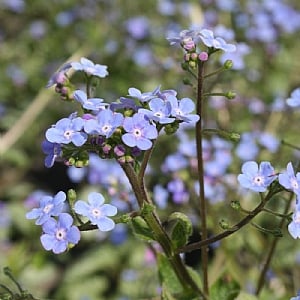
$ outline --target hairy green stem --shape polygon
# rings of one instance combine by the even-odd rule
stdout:
[[[180,253],[188,252],[199,249],[215,242],[223,239],[227,237],[236,232],[249,223],[255,217],[261,212],[263,211],[266,204],[271,198],[273,196],[281,190],[277,190],[275,191],[269,191],[267,195],[265,197],[261,198],[261,202],[246,216],[233,226],[219,234],[201,241],[193,243],[190,244],[181,248],[177,249],[177,252]]]
[[[257,286],[255,294],[258,297],[265,283],[266,274],[269,268],[272,259],[275,252],[276,247],[279,240],[279,238],[278,237],[274,237],[264,263],[263,264],[263,268],[260,274],[260,276],[258,280]],[[285,216],[287,215],[293,198],[293,194],[291,193],[289,198],[287,202],[286,203],[284,213],[281,215]],[[279,224],[279,229],[282,229],[284,225],[285,221],[285,217],[282,217],[282,218]]]
[[[155,211],[148,213],[144,214],[143,218],[151,229],[152,230],[156,240],[161,246],[164,252],[167,257],[184,289],[184,290],[189,291],[195,291],[200,295],[202,299],[207,299],[201,290],[194,281],[188,272],[179,254],[175,252],[173,248],[172,243],[169,237],[161,223]],[[129,180],[132,187],[138,203],[141,209],[143,208],[144,204],[151,203],[153,202],[150,200],[144,185],[144,181],[139,178],[134,171],[132,165],[128,164],[121,164],[121,166]]]
[[[206,240],[208,235],[207,231],[206,212],[206,206],[204,186],[204,175],[203,156],[202,141],[203,137],[202,122],[204,109],[203,108],[203,91],[204,69],[204,62],[200,61],[198,64],[198,77],[197,94],[197,98],[196,111],[200,118],[196,125],[196,138],[197,158],[198,162],[197,166],[198,172],[198,178],[200,190],[199,204],[200,206],[201,232],[201,239]],[[203,287],[205,295],[209,295],[208,270],[208,246],[203,246],[201,253],[201,263],[203,275]]]

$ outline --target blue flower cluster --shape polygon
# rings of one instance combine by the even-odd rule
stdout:
[[[242,166],[242,174],[238,174],[238,181],[243,188],[249,189],[256,192],[265,192],[274,180],[278,179],[279,184],[287,190],[292,192],[296,195],[296,199],[295,210],[293,214],[292,222],[288,226],[289,232],[293,238],[300,238],[300,206],[299,202],[300,194],[300,172],[295,173],[294,169],[290,161],[287,165],[286,171],[278,174],[276,174],[274,169],[270,163],[271,162],[263,162],[259,165],[254,161],[247,161]]]
[[[26,219],[36,219],[35,224],[42,226],[43,233],[40,239],[43,247],[47,250],[52,250],[56,255],[65,251],[71,246],[78,243],[80,239],[80,231],[78,227],[72,224],[74,221],[72,216],[68,213],[64,212],[66,208],[66,195],[62,190],[53,197],[46,195],[42,195],[39,202],[39,207],[34,208],[26,214]],[[115,226],[114,221],[108,217],[117,215],[117,209],[115,206],[108,204],[104,204],[104,197],[99,193],[93,192],[88,197],[89,204],[81,200],[75,201],[74,210],[77,214],[87,218],[90,223],[98,226],[99,230],[104,231],[111,231]]]
[[[91,97],[85,92],[81,90],[76,90],[70,95],[71,86],[66,73],[70,68],[83,72],[89,77],[95,76],[102,78],[108,74],[105,66],[96,64],[85,58],[81,58],[80,62],[73,62],[65,65],[50,79],[50,85],[56,84],[59,88],[60,95],[64,89],[64,85],[68,85],[68,92],[63,94],[68,96],[68,100],[76,101],[81,105],[83,113],[80,117],[76,112],[72,114],[67,118],[63,118],[46,131],[46,139],[42,145],[43,150],[46,155],[45,166],[50,167],[58,160],[64,161],[69,165],[80,167],[87,164],[87,152],[94,152],[103,158],[116,158],[120,163],[133,161],[143,151],[150,149],[162,128],[168,133],[172,133],[176,131],[180,123],[193,123],[198,121],[201,117],[192,113],[195,107],[194,103],[190,98],[177,99],[175,90],[162,90],[158,87],[153,91],[144,93],[133,87],[128,90],[128,95],[110,104],[105,103],[103,99]]]

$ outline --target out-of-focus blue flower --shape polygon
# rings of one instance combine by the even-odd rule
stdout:
[[[26,218],[29,219],[37,219],[35,223],[36,225],[40,225],[46,222],[49,218],[53,216],[57,216],[63,211],[64,205],[66,199],[66,195],[64,192],[60,191],[53,197],[47,195],[42,197],[40,200],[40,204],[39,208],[34,208],[29,212],[26,214]]]
[[[199,116],[195,114],[191,114],[191,112],[195,109],[195,105],[193,101],[192,100],[188,98],[184,98],[180,100],[178,100],[175,96],[171,95],[167,96],[167,100],[171,105],[171,116],[175,117],[179,120],[181,120],[185,122],[193,122],[191,123],[197,122],[200,118]]]
[[[147,92],[143,93],[138,89],[133,87],[128,89],[129,96],[133,97],[133,98],[137,99],[141,102],[147,102],[154,98],[155,96],[153,92]]]
[[[127,230],[127,226],[124,224],[123,224],[119,223],[121,224],[116,224],[116,225],[113,231],[111,232],[110,236],[110,240],[113,244],[118,245],[123,244],[126,240],[128,236]]]
[[[137,16],[126,21],[125,25],[127,30],[129,33],[133,38],[138,40],[146,38],[149,34],[149,20],[144,16]]]
[[[188,192],[185,187],[184,182],[179,178],[175,178],[167,184],[167,188],[172,194],[172,199],[176,204],[180,204],[188,202],[189,198],[189,196]]]
[[[180,153],[175,153],[167,156],[161,167],[162,171],[166,173],[169,172],[174,172],[183,169],[188,166],[188,162],[186,158]]]
[[[121,126],[123,122],[124,118],[122,114],[120,113],[116,113],[110,110],[110,109],[106,109],[99,112],[96,119],[91,119],[86,121],[84,127],[85,132],[89,133],[90,134],[94,134],[94,133],[102,135],[108,138],[113,134],[117,127]]]
[[[108,204],[104,204],[105,200],[101,193],[91,192],[88,197],[88,205],[85,201],[79,200],[75,202],[74,208],[75,212],[86,217],[90,220],[92,225],[97,225],[100,231],[108,231],[112,230],[115,226],[114,220],[107,217],[111,216],[115,216],[117,213],[117,209],[115,206]]]
[[[81,131],[83,129],[84,121],[82,118],[78,117],[74,118],[64,118],[60,120],[51,128],[49,128],[46,132],[46,138],[49,142],[53,143],[64,144],[68,144],[72,142],[75,146],[81,146],[86,142],[87,138],[87,134]]]
[[[300,207],[299,203],[300,202],[296,203],[295,210],[293,214],[292,222],[288,225],[288,230],[291,235],[294,239],[300,238]]]
[[[81,102],[82,107],[88,110],[97,111],[98,111],[105,108],[105,106],[109,106],[107,105],[109,104],[103,103],[103,99],[99,98],[90,98],[88,99],[87,95],[84,91],[80,90],[76,90],[73,95],[75,100],[77,100],[80,104]]]
[[[153,190],[153,198],[156,205],[161,209],[162,209],[166,208],[169,194],[167,190],[162,186],[159,183],[157,186],[156,184]]]
[[[271,134],[267,132],[262,132],[258,137],[258,142],[263,146],[269,150],[269,151],[273,153],[276,152],[280,144],[280,143],[276,137]]]
[[[245,56],[251,53],[251,48],[245,43],[238,43],[236,46],[236,50],[234,53],[228,52],[223,53],[220,58],[220,62],[224,65],[225,61],[230,60],[233,62],[233,66],[232,69],[236,70],[240,70],[244,69],[245,65],[244,60],[244,56]]]
[[[151,139],[157,138],[158,134],[156,127],[148,123],[150,122],[146,120],[143,114],[136,113],[133,117],[126,117],[123,123],[123,127],[126,132],[122,137],[122,141],[129,147],[137,147],[142,150],[146,150],[151,148],[152,144]]]
[[[242,170],[243,174],[238,174],[238,180],[241,186],[248,189],[252,190],[256,192],[262,192],[266,191],[268,186],[275,180],[277,176],[276,177],[274,169],[269,162],[261,162],[260,166],[254,161],[247,161],[242,166]]]
[[[51,168],[54,164],[54,162],[60,158],[62,154],[62,152],[61,145],[57,143],[52,143],[46,140],[45,139],[42,143],[42,150],[45,155],[46,153],[46,157],[44,163],[47,168]]]
[[[289,190],[291,190],[298,196],[300,196],[300,172],[297,172],[296,176],[291,162],[290,161],[287,165],[287,169],[286,172],[280,173],[278,176],[279,183],[284,187]]]
[[[76,226],[72,226],[73,222],[73,218],[69,214],[65,213],[61,213],[58,217],[58,222],[53,218],[51,218],[43,224],[42,228],[44,233],[41,237],[41,242],[43,246],[47,251],[52,250],[56,254],[64,252],[68,247],[69,243],[73,244],[77,244],[80,239],[80,231]]]
[[[67,174],[71,181],[75,183],[78,183],[82,181],[87,172],[87,169],[85,168],[78,168],[74,166],[69,166],[67,170]]]
[[[148,118],[153,121],[155,121],[161,124],[166,124],[171,123],[175,121],[175,118],[171,118],[169,117],[171,113],[171,106],[170,102],[167,102],[159,98],[155,98],[149,101],[149,109],[139,109],[138,112],[144,114]]]
[[[236,149],[236,153],[239,158],[245,161],[250,160],[254,160],[257,155],[259,151],[259,149],[256,143],[254,134],[250,132],[246,132],[242,134],[241,137],[240,141]]]
[[[300,88],[296,88],[298,89],[293,90],[291,94],[290,99],[289,97],[286,101],[289,106],[294,107],[299,107],[300,105]]]
[[[67,71],[71,68],[71,64],[69,63],[65,63],[51,76],[46,86],[46,88],[48,88],[52,86],[57,84],[62,85],[67,81],[67,74],[66,76]]]
[[[293,297],[289,300],[300,300],[300,290],[299,290],[296,297]]]
[[[80,60],[80,62],[71,62],[71,65],[74,70],[78,71],[82,71],[86,73],[87,75],[92,76],[96,76],[102,78],[106,77],[108,75],[107,66],[105,65],[95,64],[90,60],[86,58],[82,57]]]
[[[232,52],[236,51],[236,46],[232,44],[226,43],[224,39],[220,37],[214,37],[214,33],[210,30],[206,29],[203,29],[199,31],[197,35],[207,47],[212,48],[223,50],[225,52]]]

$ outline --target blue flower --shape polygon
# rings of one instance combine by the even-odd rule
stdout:
[[[167,102],[159,98],[155,98],[151,100],[150,99],[149,106],[150,110],[146,109],[139,109],[138,112],[144,114],[148,118],[161,124],[166,124],[171,123],[175,121],[175,118],[171,118],[169,117],[171,113],[171,106],[170,102]]]
[[[43,246],[47,251],[52,250],[56,254],[64,252],[68,247],[69,243],[73,244],[77,244],[80,239],[80,231],[76,226],[72,226],[73,222],[73,218],[69,214],[65,213],[61,213],[58,217],[58,222],[53,218],[51,218],[43,224],[42,228],[44,233],[40,239]]]
[[[289,300],[300,300],[300,290],[299,290],[296,297],[293,297]]]
[[[47,168],[51,168],[54,164],[54,162],[58,160],[61,157],[62,153],[61,145],[57,143],[52,143],[46,140],[45,139],[42,143],[42,150],[45,155],[46,153],[46,157],[44,163]]]
[[[184,30],[179,33],[179,36],[171,37],[167,37],[167,39],[170,43],[170,45],[180,45],[184,43],[184,41],[186,41],[194,38],[196,32],[193,30]]]
[[[105,109],[105,110],[100,111],[97,116],[97,119],[91,119],[86,121],[84,127],[85,132],[89,133],[90,134],[99,134],[104,136],[108,138],[113,134],[117,127],[121,126],[123,122],[124,118],[122,114],[113,112],[109,109]]]
[[[90,98],[88,99],[87,95],[84,91],[80,90],[76,90],[73,95],[75,100],[77,100],[80,104],[81,102],[82,107],[88,110],[97,111],[98,111],[105,108],[108,104],[104,103],[103,104],[103,99],[97,98]]]
[[[187,98],[182,98],[184,99],[178,100],[175,96],[171,95],[170,94],[167,98],[167,100],[171,105],[172,108],[171,115],[175,117],[179,120],[181,120],[185,122],[193,122],[191,123],[197,122],[200,118],[198,115],[194,114],[189,114],[195,109],[195,105],[194,103],[191,99]]]
[[[287,166],[287,171],[283,173],[279,174],[278,179],[279,179],[279,183],[284,187],[289,190],[291,190],[298,196],[300,196],[300,174],[298,171],[296,175],[296,176],[291,162],[289,162]]]
[[[295,212],[294,210],[292,221],[288,226],[288,230],[291,235],[294,239],[300,238],[300,207],[299,203],[296,203]]]
[[[47,195],[43,196],[40,200],[40,204],[39,208],[33,208],[31,211],[26,214],[26,218],[29,219],[37,219],[35,223],[36,225],[40,225],[44,223],[48,220],[49,220],[51,216],[57,216],[62,212],[66,198],[66,194],[64,192],[60,191],[53,197]]]
[[[150,149],[152,147],[152,143],[151,139],[157,138],[158,134],[157,130],[155,126],[150,124],[145,118],[143,114],[136,113],[133,117],[126,117],[123,123],[123,127],[126,132],[122,137],[122,141],[129,147],[133,147],[137,146],[139,149],[144,150]]]
[[[275,180],[277,176],[276,177],[274,169],[269,162],[261,162],[259,168],[257,163],[253,161],[248,161],[250,162],[245,162],[242,166],[242,170],[243,174],[238,174],[238,180],[241,186],[248,189],[258,192],[262,192],[266,191],[268,186]]]
[[[83,119],[79,117],[73,119],[69,118],[64,118],[58,121],[53,127],[48,129],[46,132],[46,138],[49,142],[53,143],[57,143],[68,144],[72,142],[75,146],[81,146],[86,142],[87,138],[87,134],[81,131],[83,127],[84,123]]]
[[[223,38],[217,37],[215,39],[213,32],[210,30],[206,29],[202,29],[197,35],[207,47],[211,47],[216,49],[220,49],[224,51],[225,52],[233,52],[236,50],[236,46],[232,44],[227,44]]]
[[[91,222],[91,224],[98,226],[99,230],[104,231],[111,231],[115,226],[115,222],[107,216],[115,216],[117,213],[117,209],[115,206],[108,204],[104,204],[105,200],[101,193],[91,192],[88,197],[88,205],[85,201],[79,200],[75,203],[74,208],[75,212],[88,218]]]
[[[300,105],[300,88],[298,88],[294,90],[293,91],[291,94],[290,98],[289,98],[286,100],[288,105],[292,107],[299,107]]]
[[[77,71],[84,71],[87,75],[91,76],[96,76],[102,78],[106,77],[108,75],[107,66],[98,64],[95,64],[90,60],[86,58],[82,57],[80,60],[80,62],[72,62],[71,64],[72,68],[76,70]]]
[[[133,98],[137,99],[141,102],[147,102],[155,97],[154,93],[152,92],[147,92],[143,93],[139,90],[135,88],[129,88],[128,90],[129,96],[133,97]]]
[[[69,63],[65,63],[52,75],[48,82],[46,86],[48,88],[54,85],[59,84],[61,85],[65,83],[67,80],[66,72],[71,68],[71,64]]]

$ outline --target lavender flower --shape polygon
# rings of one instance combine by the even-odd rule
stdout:
[[[171,113],[171,106],[170,102],[166,102],[163,100],[159,98],[155,98],[151,100],[150,99],[149,106],[150,110],[148,109],[139,109],[138,112],[143,114],[149,118],[149,120],[155,121],[161,124],[166,124],[171,123],[175,121],[175,118],[171,118],[169,117]]]
[[[98,111],[105,108],[108,104],[104,103],[103,104],[103,99],[97,98],[89,98],[88,100],[87,94],[81,90],[76,90],[73,95],[75,100],[81,103],[82,107],[88,110],[97,111]]]
[[[124,130],[127,132],[122,136],[122,140],[128,147],[133,147],[137,146],[139,149],[144,150],[150,149],[152,145],[151,139],[157,138],[158,134],[157,130],[155,126],[150,124],[145,118],[143,114],[136,113],[133,117],[126,117],[123,124]]]
[[[288,105],[292,107],[299,107],[300,105],[300,88],[296,88],[298,89],[293,90],[291,94],[290,98],[289,98],[286,100]]]
[[[99,230],[104,231],[109,231],[113,229],[115,225],[114,221],[107,216],[115,216],[117,213],[117,209],[115,206],[108,204],[104,204],[105,198],[99,193],[93,192],[89,194],[88,199],[89,205],[84,201],[80,200],[75,203],[74,208],[75,212],[88,218],[92,222],[90,223],[98,226]]]
[[[54,164],[54,162],[58,160],[61,157],[62,153],[61,145],[57,143],[52,143],[46,140],[45,139],[42,143],[42,150],[46,156],[44,163],[47,168],[51,168]]]
[[[96,76],[102,78],[106,77],[108,75],[107,66],[98,64],[95,64],[90,60],[86,58],[82,57],[80,60],[80,62],[72,62],[71,64],[72,68],[76,70],[77,71],[82,71],[86,73],[87,75],[92,76]]]
[[[94,133],[102,135],[108,138],[113,134],[117,127],[121,126],[124,118],[122,114],[118,113],[115,113],[109,109],[106,109],[99,112],[96,119],[91,119],[86,121],[84,127],[85,132],[89,133],[90,134],[94,134]]]
[[[262,192],[266,191],[268,186],[275,180],[277,176],[276,177],[274,169],[271,165],[270,162],[261,162],[259,168],[257,163],[253,161],[248,161],[250,162],[245,162],[242,166],[242,170],[243,174],[238,175],[238,180],[241,186],[248,189],[258,192]]]
[[[40,207],[38,208],[34,208],[29,212],[26,214],[26,218],[29,219],[37,219],[35,223],[36,225],[40,225],[44,223],[48,220],[53,216],[57,216],[62,212],[66,198],[66,194],[64,192],[60,191],[53,197],[47,195],[43,196],[40,200]]]
[[[291,162],[289,162],[287,166],[287,171],[283,173],[279,174],[278,179],[279,179],[279,183],[284,187],[289,190],[291,190],[298,196],[300,196],[300,174],[298,171],[296,175],[296,176]]]
[[[68,144],[72,142],[75,146],[81,146],[86,142],[87,138],[87,134],[81,131],[83,127],[84,123],[83,119],[79,117],[75,118],[64,118],[60,120],[51,128],[46,131],[46,138],[49,142],[53,143],[57,143]]]
[[[58,222],[53,218],[51,218],[43,224],[43,230],[44,234],[40,238],[43,246],[47,251],[52,250],[56,254],[64,252],[68,247],[69,243],[73,244],[77,244],[80,239],[80,231],[76,226],[72,226],[73,222],[72,216],[66,213],[61,213],[58,217]]]
[[[292,222],[288,225],[288,230],[291,235],[294,239],[300,238],[300,207],[299,203],[297,203],[295,209],[294,213],[293,214]]]

